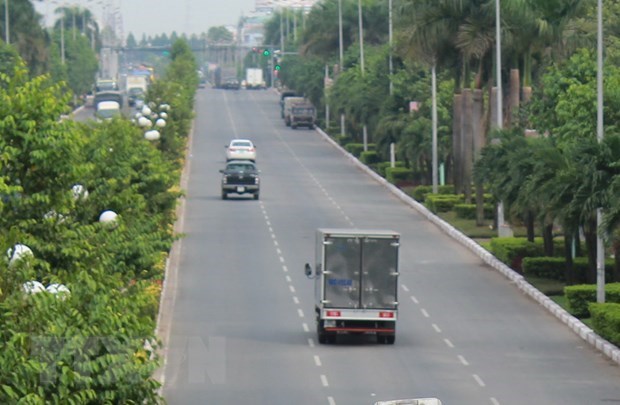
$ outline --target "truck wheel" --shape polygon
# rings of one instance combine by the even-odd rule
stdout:
[[[314,125],[309,125],[308,129],[309,128],[311,130],[315,129],[314,128]]]
[[[379,344],[394,344],[395,340],[395,335],[377,335],[377,340]]]
[[[222,191],[221,198],[224,200],[228,199],[227,198],[227,193],[224,191]]]
[[[293,129],[297,129],[297,125],[293,124],[291,124],[291,128]]]
[[[318,341],[320,344],[324,344],[329,343],[328,334],[325,330],[323,326],[323,321],[317,319],[317,335]]]
[[[259,194],[258,192],[254,194],[253,197],[254,200],[259,200]]]

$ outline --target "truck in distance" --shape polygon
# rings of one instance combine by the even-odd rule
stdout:
[[[371,334],[376,335],[378,343],[394,344],[395,338],[398,303],[397,299],[398,283],[398,254],[400,243],[400,234],[390,230],[374,230],[327,228],[321,228],[316,230],[315,249],[315,262],[313,267],[308,262],[305,266],[305,275],[315,281],[315,304],[317,335],[320,344],[334,343],[338,334]]]
[[[306,100],[305,97],[295,96],[283,98],[282,111],[281,115],[285,122],[286,126],[291,126],[290,117],[291,111],[293,104],[307,101]]]
[[[266,88],[266,84],[263,77],[263,70],[260,68],[246,68],[245,89],[262,89]]]
[[[292,129],[295,129],[300,126],[307,127],[310,129],[314,129],[316,117],[316,109],[311,103],[307,102],[302,102],[300,103],[293,103],[291,108],[290,117],[290,124]]]

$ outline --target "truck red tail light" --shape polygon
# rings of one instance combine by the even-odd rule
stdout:
[[[326,315],[330,317],[340,317],[342,312],[333,310],[328,310],[327,312],[326,310]]]
[[[379,315],[380,318],[394,318],[394,313],[392,312],[380,312]]]

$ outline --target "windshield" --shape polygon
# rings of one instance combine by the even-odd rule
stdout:
[[[255,171],[255,166],[251,164],[241,163],[235,163],[233,164],[228,164],[226,170],[228,171],[239,172],[243,171],[246,172]]]

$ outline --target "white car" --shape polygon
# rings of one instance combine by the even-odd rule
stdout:
[[[232,139],[226,147],[226,161],[235,160],[249,160],[255,163],[256,159],[256,148],[252,141],[245,139]]]

